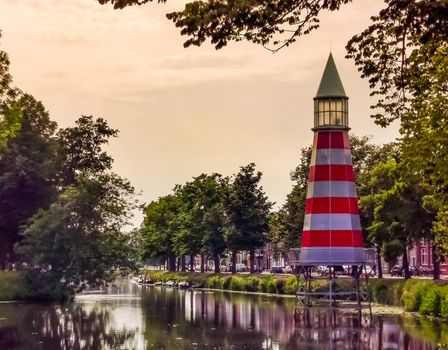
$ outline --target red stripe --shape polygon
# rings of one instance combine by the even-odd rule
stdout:
[[[359,214],[358,204],[356,198],[348,197],[318,197],[314,198],[308,198],[306,201],[306,207],[305,214],[329,214],[333,213],[340,214]]]
[[[352,165],[347,165],[333,164],[327,165],[312,165],[310,168],[310,175],[309,180],[310,182],[315,181],[355,181],[354,173]]]
[[[317,149],[323,148],[326,149],[331,148],[335,149],[339,148],[346,149],[350,149],[350,144],[348,135],[348,131],[318,131],[315,133],[314,144],[314,148]]]
[[[338,230],[328,231],[315,230],[311,231],[303,231],[302,236],[302,241],[301,246],[304,247],[363,247],[363,237],[361,231],[342,230]]]

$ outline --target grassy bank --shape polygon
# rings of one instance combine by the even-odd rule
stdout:
[[[46,301],[63,301],[69,299],[72,295],[71,291],[65,289],[60,285],[53,283],[48,283],[39,278],[35,278],[31,275],[28,275],[23,272],[9,271],[0,271],[0,301],[40,301],[38,302]]]
[[[0,271],[0,301],[24,300],[28,294],[23,275],[17,272],[7,271]]]
[[[430,280],[381,279],[371,278],[369,282],[368,289],[371,294],[372,301],[379,304],[402,307],[407,311],[419,312],[420,314],[448,319],[448,285]],[[160,271],[148,271],[145,276],[153,281],[165,282],[170,281],[188,281],[193,286],[216,289],[277,294],[284,295],[295,295],[299,281],[292,275],[287,276],[265,275],[242,275],[188,273]],[[325,281],[317,281],[312,284],[312,291],[324,290],[327,288]],[[339,279],[337,288],[348,288],[349,279]]]

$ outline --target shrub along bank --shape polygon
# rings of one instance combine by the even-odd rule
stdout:
[[[427,280],[380,279],[372,278],[369,282],[368,288],[374,303],[403,307],[407,311],[419,312],[420,314],[444,318],[448,319],[448,284]],[[298,279],[293,275],[244,275],[210,274],[155,271],[147,271],[145,275],[149,280],[163,282],[172,281],[176,282],[187,281],[194,286],[215,289],[266,293],[286,295],[295,295],[298,285]],[[327,288],[325,281],[317,281],[312,284],[312,291],[322,290]],[[349,279],[339,279],[338,283],[340,288],[345,288],[350,281]]]
[[[0,271],[0,301],[64,301],[72,297],[73,293],[72,291],[53,281],[45,280],[29,273],[13,271]]]

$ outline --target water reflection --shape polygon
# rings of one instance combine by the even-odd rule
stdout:
[[[448,326],[425,319],[401,318],[397,316],[379,317],[359,316],[321,309],[296,310],[294,299],[271,298],[230,293],[214,293],[203,291],[186,291],[157,287],[141,287],[134,285],[123,285],[119,292],[113,291],[108,295],[84,297],[69,305],[0,304],[0,349],[195,349],[358,349],[400,349],[417,350],[436,349],[438,344],[448,342]]]

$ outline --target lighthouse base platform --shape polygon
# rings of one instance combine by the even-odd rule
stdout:
[[[369,277],[375,269],[376,259],[376,254],[375,249],[362,249],[362,253],[359,253],[356,260],[346,261],[339,259],[334,260],[324,259],[310,263],[309,259],[305,264],[301,258],[301,249],[290,249],[290,265],[294,267],[294,272],[298,280],[297,299],[297,304],[302,307],[325,306],[332,308],[343,308],[358,309],[367,308],[371,309],[371,300],[368,285],[368,281]]]

